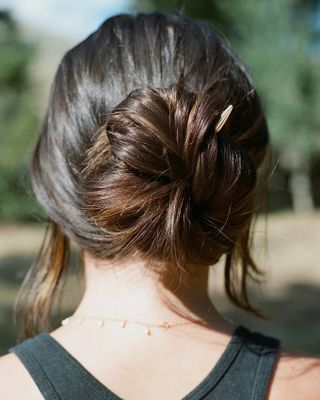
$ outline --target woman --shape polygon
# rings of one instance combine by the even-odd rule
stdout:
[[[52,88],[48,111],[33,155],[31,172],[34,191],[49,218],[51,229],[37,260],[26,279],[24,287],[30,288],[25,317],[25,333],[28,338],[0,360],[1,398],[10,399],[224,399],[319,399],[320,375],[319,359],[290,352],[280,345],[280,340],[236,325],[219,314],[208,294],[208,268],[225,258],[225,291],[235,305],[256,315],[263,315],[250,304],[247,295],[247,280],[258,276],[259,270],[251,257],[249,249],[251,223],[260,205],[257,201],[259,174],[269,148],[268,128],[257,93],[246,69],[224,40],[205,24],[189,20],[178,14],[119,15],[105,21],[99,29],[65,55],[58,69]],[[84,295],[73,316],[64,320],[59,328],[51,331],[48,321],[54,295],[59,289],[69,262],[69,239],[79,244],[83,256],[86,286]]]

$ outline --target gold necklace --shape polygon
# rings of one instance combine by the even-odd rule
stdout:
[[[179,326],[188,324],[196,322],[201,322],[215,320],[220,320],[224,318],[219,317],[215,317],[207,319],[195,319],[187,321],[179,322],[173,322],[165,320],[159,323],[145,323],[140,321],[124,319],[117,318],[93,317],[89,317],[72,315],[68,317],[61,321],[61,325],[65,326],[73,320],[80,324],[87,320],[97,321],[97,325],[101,328],[105,326],[107,321],[112,321],[121,322],[121,328],[126,328],[129,323],[134,324],[145,326],[145,334],[149,337],[152,333],[150,328],[157,328],[168,329],[175,326]]]

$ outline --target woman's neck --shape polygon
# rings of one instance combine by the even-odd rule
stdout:
[[[209,267],[205,266],[196,274],[178,281],[174,278],[174,272],[168,276],[163,275],[159,280],[159,274],[147,263],[138,258],[123,259],[117,262],[97,259],[91,256],[88,252],[84,252],[84,258],[86,289],[83,298],[74,314],[81,316],[138,320],[148,323],[156,323],[163,320],[180,321],[182,315],[197,319],[218,319],[222,318],[213,305],[208,293],[208,287]]]

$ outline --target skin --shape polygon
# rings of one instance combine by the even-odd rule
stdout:
[[[164,299],[174,304],[178,310],[192,318],[209,320],[206,324],[192,323],[173,327],[167,330],[154,328],[150,337],[145,334],[143,326],[129,323],[125,329],[116,322],[109,322],[102,328],[98,327],[96,321],[88,320],[80,324],[75,320],[49,333],[93,375],[103,384],[123,399],[138,400],[145,398],[173,400],[182,398],[201,382],[221,356],[231,338],[235,325],[220,315],[208,295],[208,282],[209,268],[205,266],[180,283],[173,279],[173,274],[161,278],[147,263],[136,256],[115,262],[97,260],[85,252],[84,259],[86,282],[86,291],[75,313],[79,316],[105,316],[154,323],[164,320],[175,321],[186,321],[186,317],[181,317]],[[281,346],[279,357],[273,371],[273,375],[266,400],[303,399],[314,400],[319,399],[320,387],[320,359],[307,354],[298,353]],[[36,386],[14,353],[0,357],[0,398],[19,400],[36,400],[43,399]]]

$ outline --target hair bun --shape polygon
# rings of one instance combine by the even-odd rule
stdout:
[[[235,236],[246,223],[248,218],[245,214],[252,206],[252,192],[256,180],[254,167],[243,150],[224,135],[217,135],[214,130],[221,113],[217,106],[217,99],[207,94],[190,93],[176,86],[165,89],[155,89],[147,88],[135,90],[110,113],[107,123],[100,131],[87,160],[85,184],[86,208],[90,216],[105,234],[107,245],[105,250],[117,243],[124,252],[136,248],[153,257],[182,265],[187,263],[198,264],[209,264],[234,244]]]

